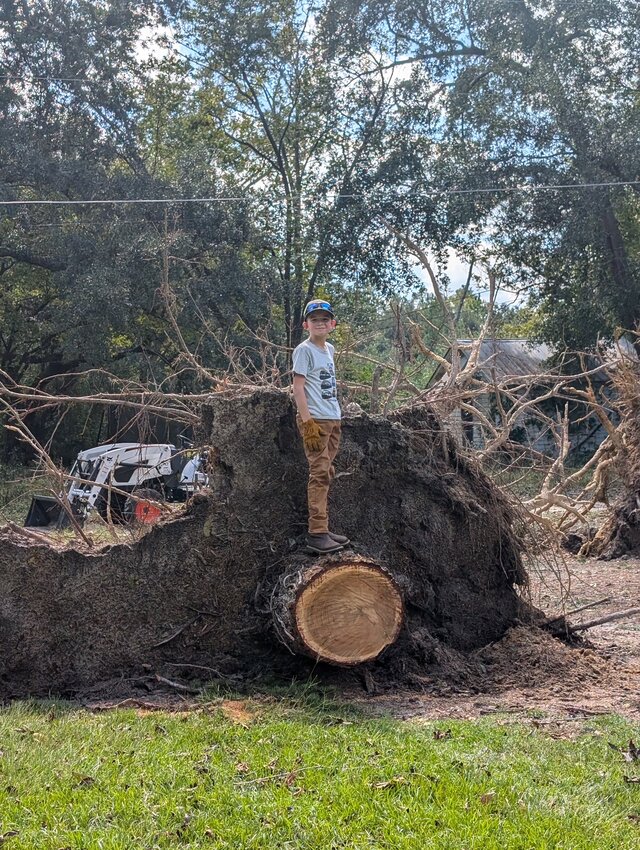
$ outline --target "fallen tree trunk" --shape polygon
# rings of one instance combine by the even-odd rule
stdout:
[[[609,515],[605,520],[592,538],[586,540],[578,552],[583,556],[595,556],[603,560],[610,560],[640,552],[640,483],[636,480],[631,491],[626,493],[619,499]],[[634,462],[638,462],[637,457]]]
[[[525,580],[510,506],[489,479],[458,450],[428,407],[412,409],[390,419],[360,415],[345,420],[337,475],[330,494],[330,514],[336,531],[344,532],[356,545],[333,559],[312,558],[299,552],[306,528],[306,465],[289,393],[264,389],[241,396],[216,394],[202,408],[202,442],[210,445],[210,495],[196,495],[178,519],[162,522],[138,541],[83,551],[36,545],[5,530],[0,550],[0,685],[5,693],[70,692],[110,676],[149,676],[149,670],[171,679],[177,669],[214,669],[222,674],[304,668],[309,658],[349,667],[371,659],[401,680],[409,666],[428,663],[429,648],[439,644],[466,651],[499,639],[521,613],[517,585]]]
[[[280,577],[272,595],[270,607],[278,636],[291,652],[304,654],[314,659],[342,666],[353,666],[377,658],[385,648],[395,642],[403,622],[403,605],[400,590],[384,567],[374,561],[347,553],[328,558],[323,558],[309,564],[297,564]]]

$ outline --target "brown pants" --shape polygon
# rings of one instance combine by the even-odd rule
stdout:
[[[310,452],[304,447],[309,466],[308,495],[308,511],[309,515],[308,526],[309,533],[313,534],[326,533],[328,529],[328,520],[327,505],[329,486],[335,474],[333,463],[338,450],[341,432],[341,420],[316,419],[321,435],[321,450],[317,452]],[[297,425],[301,430],[301,420],[297,416]]]

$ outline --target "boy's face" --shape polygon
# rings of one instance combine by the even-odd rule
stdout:
[[[317,310],[308,315],[307,319],[304,321],[303,326],[311,335],[316,337],[329,334],[336,326],[336,321],[328,312],[321,310]]]

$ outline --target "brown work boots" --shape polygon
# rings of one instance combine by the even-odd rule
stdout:
[[[329,554],[339,551],[350,542],[347,537],[329,532],[314,534],[309,533],[306,538],[306,549],[317,554]]]

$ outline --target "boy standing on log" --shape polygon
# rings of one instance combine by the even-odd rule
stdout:
[[[293,352],[293,393],[298,413],[296,421],[303,439],[305,453],[309,464],[308,497],[309,519],[308,523],[307,548],[315,553],[324,554],[338,551],[349,542],[348,538],[329,532],[327,505],[329,485],[335,473],[333,462],[338,450],[341,431],[341,413],[337,397],[334,357],[334,348],[328,341],[328,336],[336,326],[335,316],[330,304],[323,300],[313,300],[305,306],[303,326],[309,335]]]

